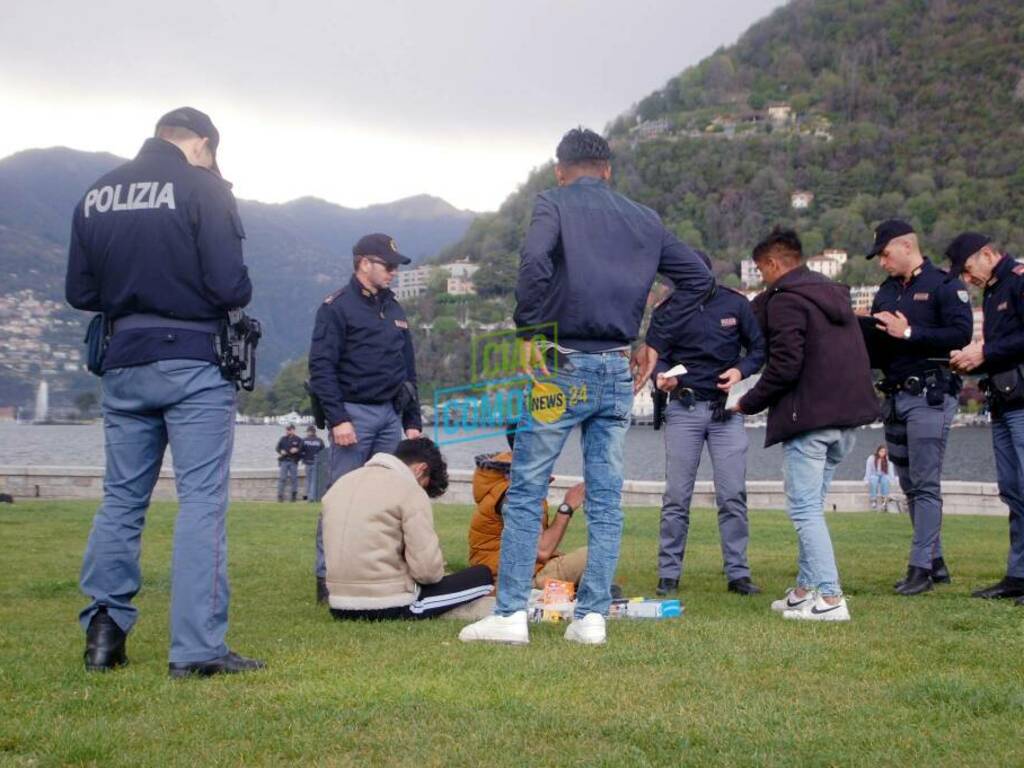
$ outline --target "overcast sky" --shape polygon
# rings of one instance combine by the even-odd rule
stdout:
[[[493,210],[538,165],[551,158],[560,134],[578,123],[600,130],[613,118],[686,67],[735,40],[752,23],[783,3],[779,0],[379,0],[373,2],[278,0],[131,2],[65,0],[9,1],[0,17],[0,157],[27,148],[60,145],[132,156],[161,114],[185,103],[208,112],[223,135],[218,163],[240,197],[276,202],[312,194],[347,206],[362,206],[422,193],[435,194],[462,208]]]

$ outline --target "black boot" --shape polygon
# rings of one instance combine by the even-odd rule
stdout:
[[[741,578],[729,581],[727,587],[728,591],[744,595],[751,595],[758,594],[762,591],[757,585],[753,583],[750,577],[741,577]]]
[[[660,578],[655,591],[656,595],[663,596],[670,594],[674,594],[678,592],[679,579],[664,578]]]
[[[1016,598],[1024,596],[1024,579],[1007,576],[992,586],[974,591],[972,594],[973,597],[985,599],[995,599]]]
[[[922,568],[911,565],[908,568],[907,575],[902,584],[896,590],[897,594],[905,596],[911,596],[920,594],[931,590],[933,586],[932,573],[930,569]]]
[[[84,660],[87,671],[98,671],[105,672],[127,663],[126,652],[126,634],[107,613],[106,608],[101,608],[91,619],[87,632]]]
[[[318,577],[316,579],[316,600],[317,604],[325,604],[328,602],[329,592],[326,585],[326,581],[325,577]]]
[[[182,662],[169,664],[169,675],[174,678],[181,678],[193,675],[205,677],[221,674],[232,674],[261,669],[265,666],[264,662],[244,657],[234,652],[230,651],[222,657],[202,662]]]
[[[951,576],[943,557],[939,557],[934,559],[932,563],[932,581],[936,584],[947,584],[951,583]]]

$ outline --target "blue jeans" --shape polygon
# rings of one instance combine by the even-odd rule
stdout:
[[[298,480],[298,462],[290,460],[279,461],[279,474],[277,488],[277,497],[279,502],[286,501],[286,491],[289,495],[287,497],[292,501],[296,501]]]
[[[1007,576],[1024,579],[1024,410],[1014,410],[992,419],[992,437],[996,466],[999,495],[1009,507],[1009,531],[1010,545],[1007,560]]]
[[[579,588],[575,615],[579,618],[591,612],[607,614],[611,599],[610,588],[618,560],[623,520],[621,501],[624,439],[629,426],[633,398],[631,378],[626,357],[621,352],[595,353],[574,353],[566,356],[553,380],[564,396],[566,411],[552,423],[542,423],[524,411],[516,437],[504,515],[495,613],[506,616],[526,608],[533,579],[541,522],[536,512],[547,495],[551,471],[573,427],[580,426],[586,490],[585,505],[588,541],[587,563]]]
[[[365,404],[347,403],[346,408],[356,433],[357,444],[349,446],[335,445],[328,429],[330,470],[327,484],[328,488],[343,475],[362,466],[376,453],[393,453],[404,436],[400,417],[390,403],[378,404]],[[323,544],[322,513],[318,518],[315,536],[315,575],[320,578],[326,578],[326,567]]]
[[[145,516],[166,448],[170,444],[179,503],[171,568],[170,662],[208,661],[228,653],[225,642],[228,620],[229,591],[225,526],[229,486],[229,464],[234,442],[235,389],[212,363],[192,360],[164,360],[140,366],[109,370],[102,378],[106,464],[103,502],[95,516],[81,570],[80,587],[92,600],[79,616],[84,629],[101,606],[123,631],[130,631],[138,616],[132,601],[142,585],[139,558]]]
[[[869,477],[869,497],[873,500],[880,497],[888,497],[890,489],[890,479],[888,475],[873,475]]]
[[[804,433],[783,443],[785,492],[787,499],[787,512],[798,534],[798,572],[797,585],[805,589],[816,590],[826,596],[838,596],[842,594],[831,540],[824,514],[825,497],[837,466],[852,448],[855,441],[855,432],[851,429],[828,428]]]

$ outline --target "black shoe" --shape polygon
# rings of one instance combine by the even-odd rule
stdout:
[[[907,575],[900,586],[895,589],[896,593],[905,596],[911,596],[920,594],[929,591],[933,588],[933,584],[932,573],[930,569],[916,567],[912,565],[908,567]]]
[[[679,579],[661,578],[659,580],[655,591],[656,595],[663,596],[670,594],[674,594],[678,592]]]
[[[326,581],[325,577],[316,577],[316,600],[317,604],[325,604],[328,602],[329,592],[326,585]]]
[[[86,647],[84,654],[85,670],[105,672],[128,663],[126,656],[126,634],[107,613],[105,609],[100,609],[92,618],[87,630]]]
[[[621,586],[617,584],[612,584],[610,588],[610,593],[613,600],[618,600],[623,599],[624,595],[623,591]]]
[[[1024,596],[1024,579],[1016,578],[1007,576],[997,583],[989,587],[977,590],[972,593],[973,597],[984,599],[994,599],[1017,598]]]
[[[947,584],[951,583],[951,576],[943,557],[939,557],[934,559],[932,563],[932,581],[936,584]]]
[[[264,662],[242,656],[234,652],[230,651],[222,657],[206,661],[174,663],[169,663],[169,673],[172,678],[181,678],[193,675],[205,677],[221,674],[233,674],[261,669],[265,667]]]
[[[728,591],[744,595],[752,595],[761,593],[761,589],[757,585],[753,583],[750,577],[741,577],[741,578],[729,581],[727,587]]]

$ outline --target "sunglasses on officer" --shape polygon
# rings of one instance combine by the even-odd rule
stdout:
[[[381,259],[370,257],[365,257],[372,263],[377,264],[383,266],[388,273],[393,273],[398,270],[398,266],[385,261]]]

